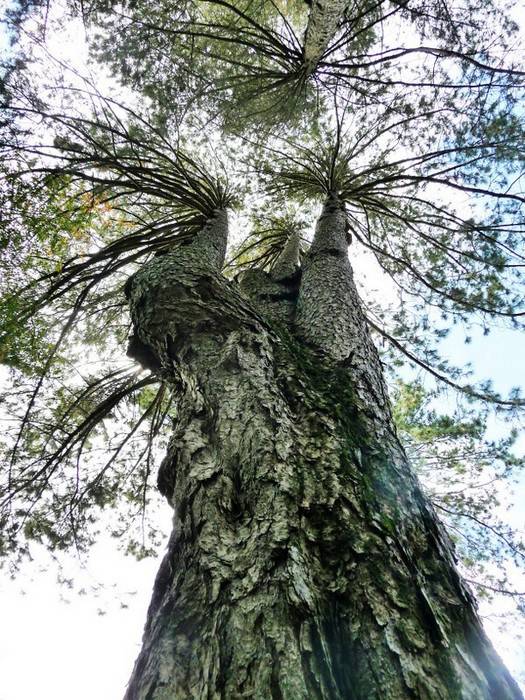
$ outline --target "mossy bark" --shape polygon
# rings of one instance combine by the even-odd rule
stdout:
[[[354,309],[353,346],[349,362],[318,349],[301,329],[286,328],[267,317],[205,261],[197,264],[189,248],[185,256],[167,255],[152,262],[134,277],[129,295],[135,332],[157,358],[160,373],[178,395],[178,412],[168,452],[159,472],[159,487],[174,507],[173,533],[155,585],[141,650],[126,695],[126,700],[163,700],[215,698],[397,700],[408,698],[444,699],[516,699],[522,697],[482,630],[471,595],[458,576],[449,540],[423,496],[395,434],[383,388],[379,362],[359,309]]]

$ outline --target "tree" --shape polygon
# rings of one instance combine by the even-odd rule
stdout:
[[[522,608],[521,591],[511,590],[506,564],[510,559],[519,565],[523,556],[523,546],[518,534],[501,518],[503,495],[510,486],[516,465],[520,463],[510,449],[516,437],[515,432],[500,440],[485,440],[487,412],[478,413],[471,410],[457,410],[453,416],[438,414],[432,406],[432,396],[427,393],[420,382],[408,384],[399,381],[394,392],[394,419],[405,448],[427,494],[446,526],[456,545],[461,571],[466,581],[473,586],[477,596],[490,599],[502,591],[518,600],[518,610]]]
[[[441,3],[314,3],[311,10],[266,2],[241,4],[219,0],[203,3],[186,2],[174,13],[168,3],[96,3],[84,10],[84,22],[128,21],[118,38],[113,62],[128,83],[151,100],[139,109],[102,96],[96,86],[74,74],[67,86],[63,66],[56,85],[43,84],[20,65],[5,76],[4,149],[7,269],[24,268],[15,294],[4,294],[3,355],[31,386],[5,482],[5,551],[18,550],[20,533],[60,547],[89,540],[93,507],[113,505],[120,496],[145,509],[153,439],[169,416],[174,424],[157,486],[174,508],[174,530],[156,581],[141,652],[128,689],[127,698],[248,697],[307,698],[518,698],[522,696],[484,634],[472,594],[459,575],[452,543],[413,472],[395,428],[381,360],[372,340],[372,331],[389,342],[391,348],[470,398],[517,412],[524,403],[517,393],[503,399],[487,386],[469,386],[433,353],[426,331],[437,314],[410,320],[426,304],[456,318],[505,319],[519,328],[523,197],[511,181],[521,176],[523,135],[517,99],[524,76],[511,62],[495,61],[479,29],[497,10],[470,5],[454,13]],[[50,402],[44,383],[58,376],[79,339],[110,355],[126,334],[125,295],[133,324],[127,352],[145,371],[118,366]],[[348,253],[348,245],[367,247],[404,292],[414,296],[390,318],[360,302]],[[236,278],[222,274],[228,243],[228,211],[256,194],[255,178],[270,200],[229,262],[241,270]],[[105,464],[77,463],[99,425],[110,431],[117,405],[134,394],[139,408]],[[386,28],[391,17],[411,23],[435,45],[379,46],[376,27]],[[305,252],[300,242],[310,203],[323,203],[311,244]],[[218,144],[199,137],[203,124],[217,124],[228,139],[217,159],[209,157]],[[146,424],[145,447],[137,460],[121,460],[125,448]],[[443,192],[461,192],[459,205],[443,204]],[[108,40],[103,31],[94,50],[104,57]],[[434,58],[406,67],[407,55]],[[170,109],[175,84],[182,95],[176,109]],[[43,342],[48,344],[46,360],[35,363]],[[35,265],[34,241],[43,260]],[[446,48],[452,35],[460,50]],[[503,18],[506,36],[515,29]]]

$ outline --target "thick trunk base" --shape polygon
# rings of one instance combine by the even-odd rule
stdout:
[[[179,392],[179,412],[169,450],[160,472],[159,485],[174,507],[174,532],[157,580],[140,654],[126,696],[127,700],[203,700],[207,698],[394,700],[412,698],[453,700],[514,699],[523,697],[486,638],[476,614],[472,598],[458,577],[449,543],[410,470],[384,407],[380,411],[376,395],[364,401],[364,383],[354,390],[351,368],[323,362],[286,332],[270,328],[223,278],[162,259],[136,276],[130,299],[136,332],[157,355],[164,375]]]

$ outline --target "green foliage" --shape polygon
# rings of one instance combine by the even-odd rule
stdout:
[[[224,129],[238,131],[244,121],[255,118],[261,123],[274,124],[280,121],[303,123],[303,110],[315,108],[315,92],[306,81],[302,65],[301,49],[296,26],[305,20],[306,8],[297,3],[291,13],[286,13],[289,3],[277,3],[267,0],[232,2],[213,0],[205,3],[191,2],[180,3],[175,11],[172,3],[162,2],[128,3],[118,8],[101,5],[90,16],[98,32],[94,44],[95,55],[119,73],[126,85],[142,90],[155,104],[157,119],[167,127],[178,125],[191,113],[205,111],[213,115]]]
[[[0,234],[0,269],[2,273],[0,280],[0,362],[34,375],[42,371],[46,356],[52,347],[49,339],[50,327],[44,318],[28,314],[34,303],[38,278],[56,275],[69,257],[86,249],[90,242],[88,231],[97,216],[96,207],[87,199],[79,199],[73,194],[69,177],[20,178],[12,171],[6,171],[0,192],[0,207],[2,211],[2,228]]]
[[[416,469],[425,489],[439,516],[445,523],[455,543],[463,572],[478,594],[490,599],[498,595],[514,598],[519,610],[525,609],[525,595],[522,589],[517,590],[508,577],[508,565],[511,560],[520,571],[525,567],[525,543],[521,531],[506,524],[506,511],[510,508],[509,491],[524,476],[525,458],[516,456],[513,450],[518,435],[513,429],[506,437],[494,440],[487,437],[489,416],[488,412],[459,406],[452,414],[441,414],[433,405],[439,405],[434,394],[425,390],[422,384],[416,381],[409,383],[398,381],[394,395],[394,418],[412,464]]]
[[[70,356],[71,367],[54,366],[41,390],[35,395],[33,383],[29,383],[18,373],[14,373],[10,388],[1,396],[4,409],[14,419],[25,421],[23,439],[7,430],[3,437],[1,448],[11,454],[1,487],[2,505],[2,535],[0,541],[0,555],[10,555],[14,564],[29,554],[31,540],[43,544],[53,551],[73,547],[82,552],[95,541],[98,535],[99,510],[114,510],[112,534],[137,543],[148,530],[150,542],[158,537],[158,525],[153,523],[154,510],[148,505],[155,501],[153,461],[165,446],[167,424],[171,403],[166,391],[154,378],[142,375],[133,367],[120,367],[104,374],[88,375],[89,367],[95,369],[99,363],[92,359],[88,364],[85,344],[82,351],[83,362]],[[33,403],[31,414],[22,415],[21,409],[31,399]],[[110,358],[106,356],[101,364],[107,368]],[[141,542],[144,550],[152,548]]]
[[[298,215],[299,214],[289,207],[288,211],[284,210],[281,215],[274,215],[270,210],[262,210],[252,217],[251,233],[233,250],[226,269],[231,268],[235,270],[255,267],[271,271],[280,255],[291,238],[296,235],[302,238],[306,227],[306,221]],[[305,250],[304,240],[300,245],[301,252]]]

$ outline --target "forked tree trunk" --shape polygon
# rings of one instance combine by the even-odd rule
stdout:
[[[219,274],[216,258],[204,256],[202,242],[152,261],[132,279],[130,305],[137,335],[157,355],[163,376],[179,395],[177,419],[167,455],[159,473],[159,486],[174,507],[174,532],[155,584],[141,651],[126,694],[127,700],[181,700],[209,698],[395,700],[414,698],[453,700],[514,699],[523,697],[483,632],[471,595],[458,577],[450,544],[410,469],[391,422],[378,357],[365,326],[346,251],[344,217],[336,199],[326,205],[304,268],[298,301],[297,328],[293,331],[260,312]],[[206,235],[225,235],[220,212]],[[283,282],[282,301],[290,302]]]

